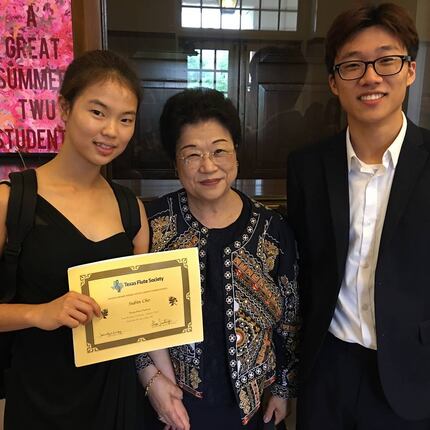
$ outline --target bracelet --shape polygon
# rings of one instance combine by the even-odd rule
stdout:
[[[149,391],[151,386],[155,380],[160,374],[161,376],[161,372],[162,371],[158,370],[157,371],[151,378],[145,388],[145,396],[148,396]]]

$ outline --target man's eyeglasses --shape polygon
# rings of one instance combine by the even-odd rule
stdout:
[[[218,166],[229,164],[233,155],[235,151],[221,148],[217,148],[216,150],[212,151],[203,152],[203,151],[193,149],[184,151],[178,158],[183,161],[186,166],[193,169],[195,168],[199,168],[202,164],[205,156],[207,156],[212,162]]]
[[[388,56],[384,56],[371,61],[366,61],[356,60],[343,62],[333,66],[333,72],[337,72],[342,80],[354,80],[361,79],[365,74],[369,65],[372,65],[375,72],[380,76],[389,76],[397,74],[401,71],[405,62],[411,62],[412,60],[410,56],[406,55],[392,55]]]

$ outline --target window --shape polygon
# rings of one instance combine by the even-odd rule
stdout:
[[[199,87],[213,88],[224,93],[225,96],[228,96],[228,79],[229,51],[227,50],[209,49],[195,49],[196,55],[189,55],[187,61],[187,84],[188,88]]]
[[[298,0],[182,0],[181,7],[181,11],[182,27],[193,28],[203,28],[241,30],[289,31],[297,31]]]

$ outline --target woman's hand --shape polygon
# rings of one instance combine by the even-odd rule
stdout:
[[[189,418],[186,410],[182,402],[182,400],[177,399],[173,399],[173,403],[176,410],[181,420],[181,427],[173,427],[169,425],[165,424],[167,425],[162,429],[165,430],[181,430],[183,429],[188,430],[190,429]],[[166,422],[160,417],[161,418],[160,422]]]
[[[157,413],[161,422],[166,423],[165,430],[190,430],[189,418],[185,408],[182,402],[182,390],[163,374],[161,374],[155,378],[148,392],[148,397],[152,406]]]
[[[264,423],[269,423],[275,413],[275,425],[279,424],[283,420],[289,415],[290,411],[289,401],[280,397],[276,396],[270,395],[266,408],[264,415]]]
[[[100,307],[91,297],[75,292],[69,292],[64,295],[50,302],[32,306],[28,316],[30,325],[45,330],[54,330],[62,326],[66,326],[71,328],[75,328],[81,324],[86,324],[92,320],[94,316],[101,317],[101,312]]]

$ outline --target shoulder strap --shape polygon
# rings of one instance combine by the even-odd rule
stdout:
[[[126,233],[130,240],[132,241],[140,229],[141,225],[139,205],[138,204],[136,197],[129,188],[125,187],[111,181],[111,184],[119,205],[122,222]]]
[[[0,302],[10,302],[16,294],[16,279],[19,256],[21,252],[22,243],[34,225],[34,218],[37,196],[37,183],[35,171],[32,169],[21,172],[14,172],[9,175],[11,188],[8,204],[6,223],[7,231],[7,240],[3,254],[3,263],[5,268],[6,288],[0,297]]]

